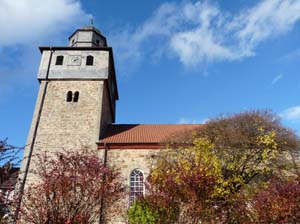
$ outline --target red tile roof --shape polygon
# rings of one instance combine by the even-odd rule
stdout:
[[[99,143],[114,143],[118,144],[122,143],[129,144],[137,144],[156,143],[160,143],[177,134],[183,132],[195,130],[201,127],[201,124],[118,124],[114,125],[109,125],[104,136]]]

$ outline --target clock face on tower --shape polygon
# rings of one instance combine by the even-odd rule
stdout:
[[[72,65],[75,66],[73,65],[77,66],[81,65],[81,56],[79,55],[70,55],[68,61],[68,65]]]

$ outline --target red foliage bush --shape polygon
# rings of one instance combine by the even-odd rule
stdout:
[[[62,223],[83,224],[93,223],[99,219],[99,215],[103,214],[103,209],[109,209],[121,196],[125,187],[121,184],[121,180],[119,172],[105,165],[96,153],[85,152],[76,152],[58,153],[53,156],[45,155],[39,156],[39,161],[40,167],[36,168],[37,176],[41,181],[31,184],[25,192],[22,208],[22,219],[29,223],[41,224],[44,223]]]
[[[258,193],[253,200],[253,211],[257,219],[261,223],[299,223],[300,219],[300,184],[299,180],[294,180],[286,181],[278,179],[273,179],[266,188]]]

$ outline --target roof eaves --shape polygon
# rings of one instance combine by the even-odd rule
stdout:
[[[119,145],[124,144],[162,144],[162,142],[109,142],[103,141],[99,141],[95,143],[98,144],[107,144],[112,145],[112,144],[116,145],[121,144]]]

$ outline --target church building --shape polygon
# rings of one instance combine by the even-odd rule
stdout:
[[[144,181],[149,172],[150,165],[146,159],[153,151],[160,149],[163,141],[179,132],[192,130],[197,128],[201,125],[179,124],[116,124],[116,105],[119,95],[112,47],[108,46],[106,39],[95,26],[84,26],[70,35],[68,46],[46,46],[40,47],[41,59],[38,75],[40,85],[31,126],[29,133],[21,170],[21,178],[25,179],[23,189],[32,177],[29,171],[36,165],[31,158],[36,153],[42,151],[75,150],[86,149],[99,151],[99,153],[108,164],[119,168],[121,173],[129,187],[127,205],[134,200],[136,196],[145,192]]]

